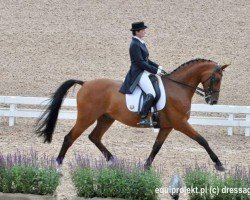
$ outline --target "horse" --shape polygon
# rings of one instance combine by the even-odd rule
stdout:
[[[98,79],[87,81],[75,80],[71,79],[64,82],[55,92],[52,96],[50,103],[47,108],[40,117],[37,122],[35,132],[40,136],[44,136],[44,143],[51,143],[61,105],[69,89],[76,84],[82,85],[77,94],[77,118],[73,127],[65,137],[60,151],[56,161],[59,167],[63,165],[63,160],[67,151],[77,138],[90,126],[97,121],[95,127],[88,137],[102,153],[107,161],[112,163],[116,159],[113,155],[104,145],[101,140],[105,133],[116,120],[128,126],[139,128],[138,124],[140,117],[137,113],[129,111],[126,106],[125,95],[119,92],[122,82],[109,79]],[[159,112],[160,122],[160,129],[150,154],[146,160],[144,165],[145,169],[149,169],[155,157],[161,148],[168,135],[174,129],[186,135],[197,142],[206,150],[218,171],[224,171],[225,169],[218,157],[213,151],[204,137],[203,137],[187,122],[190,117],[191,101],[195,92],[202,93],[205,98],[206,103],[212,105],[217,104],[219,97],[220,89],[222,80],[223,72],[228,65],[220,65],[213,61],[204,59],[194,59],[183,64],[170,73],[162,76],[161,77],[167,97],[165,107]],[[200,82],[204,88],[197,88]]]

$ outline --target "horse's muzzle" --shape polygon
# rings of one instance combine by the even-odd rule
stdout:
[[[214,105],[218,103],[218,101],[217,100],[213,100],[211,97],[209,97],[205,99],[206,103],[212,105]]]
[[[212,100],[210,104],[213,105],[217,104],[218,101],[217,100],[213,100],[213,102]]]

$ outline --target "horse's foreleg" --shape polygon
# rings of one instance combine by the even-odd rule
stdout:
[[[115,120],[112,118],[106,115],[102,115],[97,121],[97,124],[93,131],[90,133],[89,138],[97,147],[103,154],[105,157],[107,161],[109,161],[113,159],[113,156],[107,149],[103,144],[101,141],[101,139],[104,134],[109,128],[113,123]]]
[[[215,164],[215,168],[219,171],[224,171],[225,169],[217,156],[212,150],[209,145],[207,141],[197,132],[196,132],[188,122],[182,124],[175,129],[183,133],[199,143],[200,145],[204,147],[207,152],[212,160]]]
[[[171,132],[172,128],[163,128],[165,129],[160,129],[160,130],[154,144],[151,152],[148,158],[145,163],[145,165],[144,165],[146,169],[150,168],[151,165],[156,155],[159,151],[163,144],[165,140],[169,134]]]

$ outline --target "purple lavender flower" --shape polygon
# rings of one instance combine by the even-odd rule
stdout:
[[[45,154],[40,158],[39,159],[38,152],[33,149],[30,150],[30,152],[21,152],[18,148],[17,151],[12,154],[9,154],[5,155],[1,153],[0,154],[0,168],[5,168],[9,169],[13,167],[14,166],[28,166],[35,167],[50,168],[54,169],[56,168],[55,163],[55,158],[47,155]]]
[[[108,168],[115,169],[122,171],[126,173],[139,173],[144,172],[144,164],[140,159],[139,161],[124,159],[118,159],[116,158],[111,161],[107,162],[103,157],[95,158],[86,155],[82,155],[79,153],[74,153],[74,160],[69,163],[69,166],[72,172],[79,168],[84,169],[88,168],[89,169],[98,170],[96,171]],[[159,173],[163,170],[157,167],[156,172]]]

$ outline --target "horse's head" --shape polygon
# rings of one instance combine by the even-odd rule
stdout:
[[[208,104],[212,105],[217,104],[219,97],[220,88],[224,69],[230,65],[224,65],[222,66],[216,65],[212,68],[212,72],[210,68],[209,72],[203,74],[201,82],[205,91],[205,99]]]

